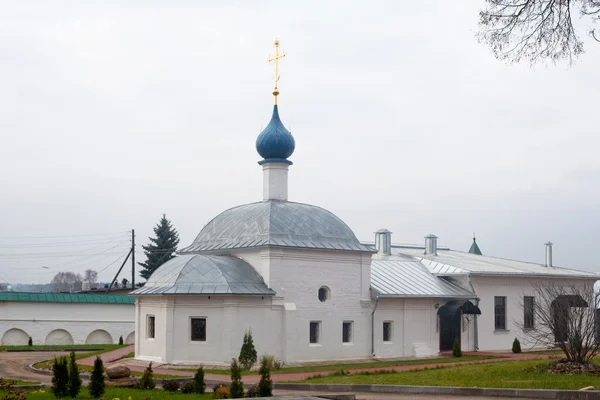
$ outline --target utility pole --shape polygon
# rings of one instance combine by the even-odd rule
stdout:
[[[131,251],[132,271],[132,290],[135,290],[135,231],[136,230],[132,229],[132,246]]]

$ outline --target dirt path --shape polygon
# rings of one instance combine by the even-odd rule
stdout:
[[[50,351],[46,352],[0,352],[0,377],[4,378],[17,379],[31,381],[38,381],[42,383],[49,384],[51,383],[51,376],[36,373],[28,369],[28,365],[37,362],[51,359],[55,356],[64,356],[69,354],[69,352],[53,352]]]

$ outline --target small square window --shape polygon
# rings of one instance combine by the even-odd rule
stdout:
[[[347,322],[343,322],[343,328],[342,337],[343,343],[351,343],[352,341],[352,331],[353,323],[350,321],[345,321]]]
[[[387,321],[383,322],[383,341],[386,342],[391,342],[392,340],[392,322],[390,321]]]
[[[310,323],[310,328],[309,339],[311,344],[315,344],[319,343],[320,335],[320,322],[313,321],[311,322]]]
[[[206,318],[191,318],[191,341],[206,341]]]
[[[155,338],[155,316],[151,315],[148,315],[147,318],[147,338],[151,339]]]

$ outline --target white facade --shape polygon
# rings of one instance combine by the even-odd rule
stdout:
[[[125,343],[132,343],[135,339],[134,327],[135,307],[131,304],[71,303],[0,301],[0,336],[2,345],[27,345],[30,336],[35,345],[68,344],[117,344],[121,335]]]

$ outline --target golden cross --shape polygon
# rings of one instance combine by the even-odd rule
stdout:
[[[279,60],[287,55],[284,51],[280,54],[279,51],[279,41],[275,39],[274,45],[275,49],[275,53],[273,57],[269,57],[267,60],[268,63],[274,62],[275,66],[275,70],[273,78],[274,86],[273,94],[275,98],[275,104],[277,104],[277,97],[279,93],[278,86],[277,87],[280,76],[279,75]]]

